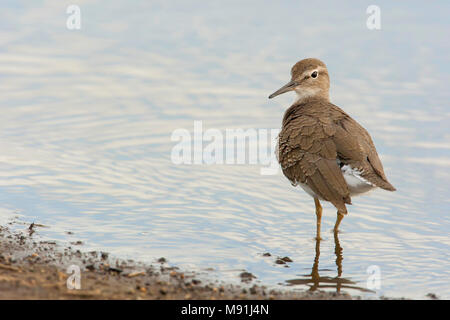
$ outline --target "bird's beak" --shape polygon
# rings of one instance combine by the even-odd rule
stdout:
[[[273,93],[268,97],[269,99],[274,98],[274,97],[287,92],[290,91],[294,90],[294,88],[299,84],[295,81],[291,81]]]

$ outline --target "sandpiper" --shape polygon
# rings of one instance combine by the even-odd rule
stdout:
[[[269,99],[286,92],[295,91],[298,96],[292,106],[287,109],[284,115],[278,143],[278,158],[284,174],[294,186],[300,185],[306,192],[314,198],[317,220],[317,239],[320,239],[320,231],[322,208],[319,200],[325,200],[331,202],[337,209],[337,218],[333,232],[337,233],[341,221],[347,213],[346,204],[351,204],[351,197],[365,193],[377,187],[391,191],[396,190],[387,179],[373,142],[369,134],[364,128],[341,109],[329,101],[329,91],[330,83],[329,76],[325,63],[312,57],[298,62],[291,68],[291,81],[269,96]]]

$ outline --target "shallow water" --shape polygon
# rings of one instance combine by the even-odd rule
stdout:
[[[422,5],[381,4],[382,30],[371,31],[366,28],[366,7],[320,6],[290,2],[272,3],[218,3],[157,2],[130,6],[126,1],[81,2],[82,30],[67,30],[65,8],[56,1],[37,7],[15,1],[2,5],[0,24],[0,220],[3,225],[15,217],[25,222],[37,222],[50,227],[39,229],[39,236],[68,241],[83,240],[85,250],[102,249],[119,256],[151,262],[162,256],[177,266],[199,270],[213,269],[213,277],[234,282],[242,269],[253,273],[261,283],[299,289],[318,286],[370,297],[381,296],[423,298],[428,292],[450,299],[450,204],[448,193],[450,182],[449,83],[447,2]],[[359,121],[371,133],[390,180],[398,192],[377,191],[355,199],[342,223],[337,246],[331,230],[335,219],[335,208],[325,203],[319,258],[316,251],[314,202],[307,194],[291,186],[282,174],[260,175],[261,165],[177,165],[171,161],[172,132],[182,127],[192,132],[195,120],[201,120],[205,129],[277,129],[293,97],[287,94],[269,102],[267,96],[289,80],[289,68],[295,61],[312,55],[326,61],[331,77],[331,100]],[[379,266],[380,288],[367,293],[368,267]],[[287,267],[273,263],[277,256],[288,256],[294,261]],[[300,22],[295,12],[303,12]],[[271,257],[261,255],[270,251]]]

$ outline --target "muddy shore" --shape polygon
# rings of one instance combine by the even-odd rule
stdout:
[[[318,299],[359,299],[349,295],[324,292],[304,292],[270,289],[263,285],[252,284],[252,274],[243,272],[240,276],[242,281],[242,285],[227,284],[204,279],[195,272],[179,269],[168,264],[166,259],[161,257],[153,264],[145,264],[129,260],[123,260],[111,257],[105,252],[83,252],[77,249],[77,245],[64,247],[53,241],[39,241],[33,232],[39,225],[31,225],[18,231],[12,231],[8,226],[0,226],[0,299],[190,299],[299,299],[303,300]],[[78,270],[67,270],[72,264],[79,267],[80,288],[77,290],[76,274]],[[70,276],[69,283],[73,288],[69,290],[67,282]]]

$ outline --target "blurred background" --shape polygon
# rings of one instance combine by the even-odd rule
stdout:
[[[172,132],[182,127],[192,132],[194,120],[202,120],[204,129],[251,128],[280,128],[282,115],[295,98],[290,93],[269,101],[266,97],[289,80],[290,67],[301,58],[317,57],[327,64],[331,79],[331,99],[370,131],[386,170],[386,174],[398,191],[394,193],[379,191],[354,199],[338,235],[343,257],[339,272],[332,230],[335,219],[335,208],[324,204],[318,273],[331,285],[324,289],[333,291],[341,280],[350,285],[342,291],[357,295],[423,298],[429,293],[450,299],[450,212],[449,191],[450,181],[449,38],[448,1],[373,2],[249,1],[19,1],[2,1],[0,15],[0,222],[40,223],[48,227],[39,229],[36,236],[66,242],[83,240],[82,250],[105,250],[117,256],[151,262],[164,255],[170,263],[189,270],[205,271],[205,276],[236,283],[243,269],[256,275],[256,283],[295,290],[307,290],[316,253],[314,202],[304,191],[292,187],[282,174],[262,176],[258,165],[176,165],[171,162]],[[373,293],[365,292],[369,266],[378,266],[381,273],[381,287]],[[368,30],[366,8],[373,3],[380,7],[381,30]],[[67,29],[67,6],[74,4],[81,9],[81,29]],[[294,261],[287,266],[274,263],[276,256],[288,256]]]

